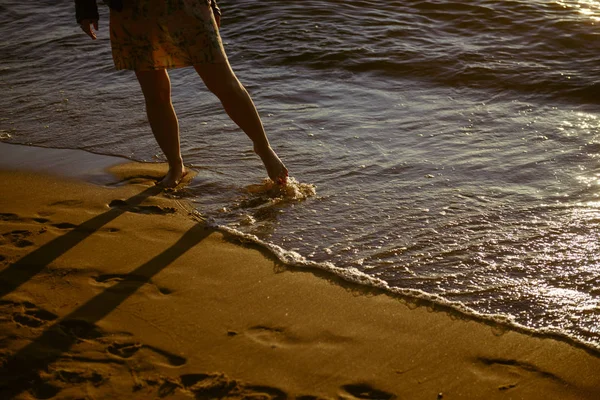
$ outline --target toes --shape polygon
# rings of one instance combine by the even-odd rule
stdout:
[[[276,180],[275,182],[279,185],[281,186],[285,186],[287,185],[288,175],[287,171],[285,171],[284,174],[280,175]]]
[[[183,179],[187,174],[187,169],[180,174],[176,174],[171,171],[156,185],[158,185],[165,188],[173,188],[177,186]]]

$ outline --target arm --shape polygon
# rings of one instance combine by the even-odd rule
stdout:
[[[98,21],[99,17],[97,5],[95,0],[75,0],[76,16],[77,23],[80,24],[82,20],[94,20]]]
[[[218,5],[217,4],[216,0],[211,0],[211,5],[213,12],[215,15],[220,17],[221,15],[221,11]]]
[[[96,39],[96,35],[92,27],[93,26],[95,30],[98,30],[98,23],[99,17],[97,5],[95,0],[75,0],[76,16],[77,23],[79,24],[85,33],[93,39]]]

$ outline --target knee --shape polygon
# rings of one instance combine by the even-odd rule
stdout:
[[[170,87],[162,85],[157,85],[150,88],[142,89],[144,96],[145,100],[147,104],[163,104],[171,102],[171,94]]]
[[[225,79],[221,79],[207,82],[208,89],[220,99],[225,100],[232,97],[236,97],[244,93],[245,89],[239,80],[234,75]]]

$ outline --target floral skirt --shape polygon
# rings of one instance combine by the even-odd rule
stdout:
[[[222,63],[227,61],[219,33],[209,0],[126,0],[122,11],[110,11],[110,36],[113,58],[116,69],[143,70],[151,70],[182,67],[208,63]]]

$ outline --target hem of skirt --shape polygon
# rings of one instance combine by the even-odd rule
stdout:
[[[195,65],[212,64],[225,64],[227,60],[223,60],[224,61],[201,62],[193,64],[188,63],[184,64],[178,64],[166,66],[157,66],[150,68],[141,68],[129,67],[119,66],[115,65],[115,69],[118,70],[147,71],[159,70],[170,69],[175,69],[189,67],[194,67]]]

